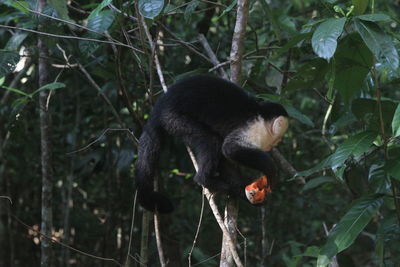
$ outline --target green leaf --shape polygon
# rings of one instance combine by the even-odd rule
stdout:
[[[312,33],[302,33],[298,34],[289,39],[287,43],[276,51],[276,52],[278,55],[287,51],[291,48],[293,47],[302,41],[312,35],[310,34]]]
[[[359,93],[364,85],[367,76],[373,63],[373,55],[359,35],[355,33],[347,36],[339,43],[335,56],[335,67],[336,75],[333,87],[337,89],[342,97],[344,102],[348,103],[355,95]]]
[[[289,117],[294,118],[302,123],[311,127],[314,127],[314,124],[309,117],[308,117],[293,107],[292,106],[284,105],[285,108],[288,113]]]
[[[29,14],[29,3],[25,1],[12,1],[11,3],[11,7],[12,6],[22,12],[27,14],[28,12]]]
[[[94,53],[100,46],[100,44],[96,42],[90,41],[86,41],[82,40],[80,41],[79,42],[79,49],[84,55],[88,57]]]
[[[354,22],[357,31],[360,35],[368,47],[375,56],[377,60],[387,64],[394,70],[398,69],[399,63],[399,59],[397,51],[395,47],[391,38],[382,31],[378,25],[373,22],[363,21],[356,19]]]
[[[237,2],[237,0],[233,0],[230,5],[226,8],[225,8],[221,14],[217,19],[218,20],[222,17],[228,13],[236,6]]]
[[[318,26],[313,35],[311,40],[313,49],[316,54],[320,57],[326,59],[330,59],[334,54],[336,50],[337,46],[337,39],[342,33],[346,20],[346,18],[332,18],[325,21]]]
[[[312,174],[320,171],[327,168],[331,168],[334,170],[341,168],[347,159],[352,156],[358,157],[369,150],[374,140],[376,139],[377,133],[373,132],[361,132],[351,137],[338,147],[336,151],[331,155],[326,158],[318,164],[312,168],[298,173],[295,175],[296,177],[301,176],[306,177]]]
[[[357,16],[356,18],[367,21],[373,21],[371,22],[382,21],[387,21],[391,19],[391,17],[385,14],[367,14],[365,15]]]
[[[97,16],[93,17],[90,19],[88,21],[87,27],[92,30],[101,33],[103,33],[109,29],[113,22],[115,17],[114,13],[110,10],[106,10],[104,11],[100,11]]]
[[[328,239],[326,243],[321,250],[317,262],[317,267],[323,267],[329,264],[330,261],[333,256],[347,248],[354,242],[356,238],[369,222],[379,209],[383,202],[383,196],[379,194],[369,195],[361,198],[355,202],[347,213],[342,218],[339,222],[329,234]]]
[[[164,4],[164,0],[139,0],[139,11],[142,16],[146,18],[153,19],[160,14],[163,8]]]
[[[100,11],[102,11],[102,9],[112,3],[112,0],[103,0],[91,13],[88,18],[89,20],[99,15]]]
[[[185,10],[184,13],[184,17],[185,21],[190,21],[191,16],[199,4],[199,1],[195,0],[192,1],[187,5]]]
[[[14,34],[13,35],[8,41],[5,47],[6,50],[13,51],[17,51],[22,43],[26,38],[28,35],[28,33],[26,32],[18,32]]]
[[[26,93],[21,90],[13,88],[12,88],[6,86],[2,86],[2,88],[6,89],[12,92],[16,93],[20,95],[27,96],[28,96],[30,95]]]
[[[56,11],[59,18],[69,21],[70,21],[70,19],[68,15],[67,1],[65,0],[48,0],[48,2],[55,10]]]
[[[368,4],[369,0],[352,0],[352,5],[354,6],[354,10],[353,11],[355,15],[359,15],[364,14],[365,11],[368,6]]]
[[[351,156],[358,157],[369,150],[377,136],[377,134],[373,132],[361,132],[351,137],[338,147],[334,154],[331,157],[330,163],[331,167],[335,169],[339,167]]]
[[[400,136],[400,103],[397,107],[393,117],[392,123],[392,127],[393,137],[395,137]]]
[[[36,90],[32,93],[31,92],[30,97],[32,97],[39,92],[45,90],[55,90],[60,88],[64,88],[66,85],[63,83],[58,82],[54,82],[43,86]]]
[[[1,51],[0,49],[0,77],[6,76],[8,74],[14,71],[15,68],[20,59],[20,58],[19,54],[14,52],[8,51]]]
[[[322,176],[320,177],[314,178],[309,181],[304,185],[303,190],[304,191],[310,190],[315,188],[323,184],[328,183],[334,183],[338,181],[333,177],[327,176]]]
[[[392,177],[400,181],[400,163],[398,159],[398,158],[396,159],[392,159],[386,162],[385,167],[385,172]]]

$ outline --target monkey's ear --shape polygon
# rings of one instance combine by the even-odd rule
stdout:
[[[272,131],[273,135],[279,135],[283,136],[286,131],[288,127],[288,120],[287,118],[283,116],[279,116],[279,117],[273,119],[272,126]]]

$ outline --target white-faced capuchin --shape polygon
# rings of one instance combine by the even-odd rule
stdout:
[[[267,152],[280,142],[288,127],[288,114],[282,105],[269,102],[261,102],[232,82],[216,77],[205,75],[196,75],[179,81],[168,89],[167,93],[160,97],[155,105],[139,140],[138,158],[136,162],[135,173],[139,203],[146,209],[163,213],[171,212],[173,208],[171,201],[162,193],[154,192],[153,185],[155,173],[160,152],[161,140],[164,135],[171,135],[180,138],[193,152],[198,165],[198,170],[194,178],[196,182],[214,192],[226,193],[232,196],[246,199],[254,205],[264,201],[264,194],[269,190],[265,177],[258,180],[242,177],[233,171],[233,164],[241,165],[261,172],[270,179],[276,179],[276,169],[273,161]]]

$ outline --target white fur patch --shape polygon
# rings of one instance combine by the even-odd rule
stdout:
[[[266,148],[270,143],[271,136],[269,132],[267,130],[267,125],[264,119],[260,116],[258,116],[254,121],[250,122],[243,132],[243,139],[247,141],[247,143],[249,143],[254,146],[261,149]]]

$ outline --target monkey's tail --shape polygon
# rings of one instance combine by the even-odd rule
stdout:
[[[135,173],[138,195],[138,202],[146,209],[150,211],[164,213],[172,212],[173,208],[172,202],[166,196],[161,193],[154,191],[154,180],[156,173],[157,164],[159,160],[161,145],[161,140],[163,136],[163,130],[157,119],[158,118],[150,117],[139,140],[138,154],[138,158],[136,162]]]

